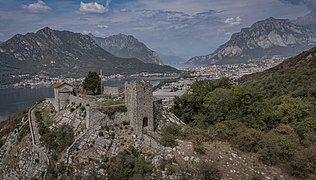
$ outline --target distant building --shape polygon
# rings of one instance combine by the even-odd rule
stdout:
[[[58,111],[65,108],[66,106],[67,100],[69,100],[69,96],[73,94],[74,91],[73,86],[67,83],[63,82],[60,82],[53,85],[54,91],[54,106],[56,111]]]

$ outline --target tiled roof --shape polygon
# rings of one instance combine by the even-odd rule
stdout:
[[[70,84],[63,82],[59,82],[52,85],[54,88],[59,88],[64,85],[67,84],[71,86]]]

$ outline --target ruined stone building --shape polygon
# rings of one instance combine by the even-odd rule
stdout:
[[[150,82],[142,81],[134,81],[130,82],[125,82],[125,104],[127,108],[127,115],[134,132],[137,136],[141,137],[144,130],[149,131],[153,131],[157,125],[158,121],[158,113],[155,113],[155,111],[160,111],[159,106],[160,101],[154,102],[153,95],[153,88]]]
[[[103,93],[104,95],[117,97],[124,94],[124,87],[114,87],[104,86],[103,89],[104,87]]]
[[[53,85],[54,91],[54,99],[53,104],[55,108],[56,111],[58,111],[65,108],[66,106],[67,101],[69,98],[69,96],[73,94],[73,86],[67,83],[63,82],[60,82]]]

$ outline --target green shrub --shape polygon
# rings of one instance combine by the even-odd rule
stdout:
[[[299,139],[297,135],[294,132],[293,128],[292,128],[288,125],[284,125],[280,124],[277,128],[272,130],[264,136],[261,142],[262,144],[262,149],[259,150],[259,159],[266,164],[270,165],[274,165],[279,163],[283,161],[289,161],[294,154],[295,154],[296,150],[300,148]]]
[[[65,124],[64,124],[59,127],[57,127],[53,129],[47,133],[42,136],[41,139],[48,148],[53,151],[53,158],[56,159],[57,159],[60,154],[64,149],[68,147],[73,143],[74,139],[74,134],[73,130],[69,125]]]
[[[201,155],[204,155],[206,153],[205,150],[204,146],[203,145],[204,140],[205,142],[205,137],[202,135],[196,135],[193,140],[193,147],[194,151]]]
[[[236,135],[238,129],[245,128],[245,125],[238,121],[231,121],[227,120],[229,121],[225,121],[218,123],[211,127],[211,130],[215,131],[217,135],[215,136],[221,140],[229,140]]]
[[[168,163],[167,165],[166,163],[165,170],[166,168],[166,173],[169,175],[175,174],[176,173],[176,169],[174,165],[172,163]]]
[[[86,109],[83,105],[80,109],[81,111],[85,111]]]
[[[230,142],[235,146],[241,150],[243,151],[252,152],[257,152],[261,147],[261,141],[263,138],[263,133],[257,130],[244,127],[245,128],[240,128],[236,130],[237,132],[235,136],[233,137],[232,138]]]
[[[128,121],[123,121],[123,125],[125,126],[130,125],[130,122]]]
[[[21,141],[28,133],[30,133],[30,127],[28,123],[26,123],[21,129],[19,133],[17,138],[18,142],[22,142]]]
[[[105,126],[105,130],[108,131],[110,130],[109,126]]]
[[[5,140],[1,139],[0,140],[0,148],[5,144]]]
[[[177,135],[181,134],[180,133],[180,130],[178,126],[175,124],[170,124],[168,125],[164,127],[163,127],[162,131],[161,144],[164,146],[175,147],[177,145],[175,140],[176,140]]]
[[[42,115],[40,111],[35,111],[34,115],[35,113],[35,115],[37,126],[38,126],[39,134],[42,136],[49,132],[49,128],[45,126],[47,125],[44,124],[44,120]]]
[[[144,157],[140,156],[139,152],[132,148],[119,153],[116,157],[112,158],[111,159],[109,164],[108,165],[107,171],[109,175],[108,179],[115,180],[144,179],[150,179],[151,174],[153,168],[151,164],[145,161]]]
[[[101,158],[101,162],[104,162],[105,163],[109,161],[109,159],[106,155],[102,155]]]
[[[115,132],[112,132],[110,136],[111,136],[111,139],[114,139],[115,137]]]
[[[291,159],[289,170],[288,168],[289,173],[300,178],[305,179],[311,179],[314,177],[316,177],[316,146],[312,146],[308,148],[306,148],[298,152],[294,155],[292,161]]]
[[[221,173],[217,167],[209,162],[206,162],[202,161],[198,166],[197,168],[199,177],[199,179],[206,180],[220,180],[222,176]]]
[[[295,131],[298,135],[300,138],[302,143],[306,146],[312,145],[316,145],[316,118],[314,117],[310,117],[312,118],[307,118],[306,120],[301,122],[295,127]]]

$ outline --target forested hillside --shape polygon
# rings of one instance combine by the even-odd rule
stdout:
[[[294,177],[308,179],[316,178],[316,85],[316,58],[315,60],[316,47],[308,51],[303,53],[284,62],[276,67],[260,73],[244,77],[240,81],[239,86],[231,82],[227,79],[222,79],[214,82],[202,81],[198,81],[194,83],[190,92],[176,99],[174,108],[171,110],[186,123],[198,129],[204,129],[210,132],[214,133],[214,138],[229,142],[237,148],[243,151],[257,153],[259,160],[268,165],[272,165],[280,167],[283,171]]]

